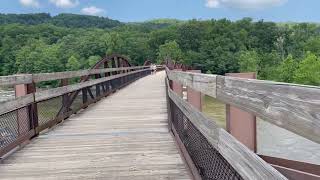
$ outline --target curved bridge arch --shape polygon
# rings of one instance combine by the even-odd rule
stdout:
[[[99,69],[102,65],[103,67],[104,68],[115,68],[126,67],[130,67],[132,66],[129,62],[128,58],[122,55],[116,54],[111,54],[113,55],[108,55],[104,57],[94,65],[91,69]],[[108,66],[112,65],[111,66],[111,67]],[[112,64],[109,64],[110,63]]]
[[[128,58],[122,55],[117,54],[113,54],[111,55],[107,55],[90,68],[91,69],[95,69],[112,68],[131,67],[132,67],[131,63],[130,63]],[[70,98],[69,104],[67,108],[70,108],[71,104],[73,103],[80,92],[81,91],[78,91],[74,92],[69,95],[69,100]],[[84,82],[89,80],[90,76],[85,76],[80,79],[80,82]],[[109,72],[104,74],[105,77],[110,76],[111,76],[118,73],[119,72]],[[101,74],[97,74],[96,76],[95,74],[95,78],[100,78],[102,77]],[[58,114],[60,114],[62,111],[63,113],[64,108],[62,107],[59,112]],[[148,61],[145,62],[145,63],[146,64]],[[131,70],[127,70],[125,71],[129,71]]]

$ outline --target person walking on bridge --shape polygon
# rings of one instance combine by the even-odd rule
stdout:
[[[151,65],[152,74],[156,74],[157,66],[154,64]]]

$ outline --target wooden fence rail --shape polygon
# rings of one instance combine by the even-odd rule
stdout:
[[[72,71],[60,72],[48,73],[28,74],[22,74],[6,76],[0,76],[0,86],[10,86],[20,84],[25,84],[36,83],[46,81],[56,80],[63,79],[86,76],[105,73],[111,72],[124,71],[129,71],[149,68],[149,66],[137,66],[135,67],[128,67],[114,68],[94,69],[86,70]]]
[[[173,91],[168,87],[168,95],[173,102],[202,134],[213,147],[215,149],[223,156],[236,171],[240,174],[242,178],[255,180],[262,179],[260,180],[269,179],[286,179],[283,175],[276,170],[270,165],[264,161],[258,156],[238,141],[227,132],[216,124],[215,121],[210,119],[200,112],[194,107],[180,97]],[[212,161],[209,158],[208,161]],[[170,87],[169,85],[166,86]]]
[[[304,137],[319,144],[320,142],[320,87],[283,83],[269,81],[246,79],[231,77],[193,73],[174,71],[167,70],[168,79],[178,82],[219,100],[227,104],[233,105],[241,109],[251,113],[277,126],[281,127]]]
[[[75,113],[93,103],[134,81],[151,73],[149,66],[141,66],[137,67],[129,67],[87,70],[68,72],[48,73],[6,76],[0,77],[0,86],[19,85],[15,87],[21,88],[21,96],[14,99],[2,102],[0,110],[0,161],[2,156],[44,130],[53,126]],[[61,87],[53,88],[46,90],[36,91],[35,87],[36,83],[44,81],[58,80],[61,79]],[[68,79],[75,77],[82,77],[80,83],[68,85]],[[98,75],[92,79],[88,78],[89,75]],[[110,72],[117,72],[115,73],[108,73]]]

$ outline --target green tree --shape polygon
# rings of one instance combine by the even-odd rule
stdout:
[[[257,52],[253,50],[251,51],[241,51],[239,57],[239,71],[242,72],[258,72],[259,58],[259,56]]]
[[[170,59],[174,61],[175,62],[181,62],[183,57],[182,51],[181,50],[177,42],[175,41],[170,41],[164,44],[159,47],[158,56],[158,62],[160,63],[165,60],[168,59]]]
[[[68,60],[66,67],[69,69],[67,70],[79,70],[81,66],[80,62],[78,60],[75,56],[71,56]]]
[[[313,37],[308,40],[305,45],[304,48],[305,51],[311,51],[309,52],[316,54],[314,55],[320,56],[320,36],[316,36],[318,37]]]
[[[320,84],[320,61],[318,57],[314,54],[310,53],[307,53],[306,57],[299,63],[299,66],[295,73],[294,78],[294,82],[303,84],[319,86]]]
[[[294,60],[292,55],[289,55],[281,64],[278,68],[278,72],[277,81],[285,82],[290,83],[294,82],[294,78],[295,72],[298,66],[298,63]]]
[[[101,57],[99,56],[90,56],[88,60],[88,63],[89,67],[93,67],[100,59],[101,61]]]

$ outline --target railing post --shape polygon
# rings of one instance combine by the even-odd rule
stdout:
[[[196,108],[200,111],[202,111],[202,97],[201,92],[196,91],[189,87],[187,87],[187,101]],[[200,73],[201,73],[201,70],[190,70],[187,72]]]
[[[183,91],[183,87],[182,84],[178,83],[179,82],[172,81],[172,89],[175,93],[181,97],[182,97],[183,93],[182,95]],[[175,71],[182,71],[182,69],[174,69],[176,70],[172,70]]]
[[[63,117],[64,119],[65,112],[66,114],[69,110],[70,102],[70,98],[68,94],[64,94],[62,97],[62,106],[63,108],[61,114]],[[61,79],[61,82],[60,87],[67,86],[69,83],[68,79]]]
[[[35,130],[38,126],[38,116],[37,105],[35,102],[27,107],[20,109],[17,112],[18,135],[24,134],[33,129]],[[30,83],[32,84],[23,84],[15,85],[15,96],[17,97],[24,96],[28,94],[31,94],[36,92],[36,87],[34,83]],[[29,129],[25,129],[25,127],[29,127]]]
[[[101,94],[100,93],[100,85],[102,84],[97,84],[96,87],[96,99],[98,96],[99,98]],[[100,74],[95,74],[95,79],[99,79],[101,77]]]
[[[243,144],[247,146],[250,149],[255,152],[257,152],[256,137],[256,117],[252,114],[237,108],[228,104],[226,106],[226,119],[227,131]],[[242,78],[253,79],[257,78],[255,73],[229,73],[225,75],[228,76]]]
[[[87,88],[83,88],[82,91],[82,98],[84,107],[87,107],[86,102],[87,104],[88,100]]]
[[[169,132],[172,132],[172,111],[171,104],[168,92],[169,88],[171,88],[172,81],[170,80],[166,77],[165,80],[166,96],[167,106],[168,122],[168,128]]]

